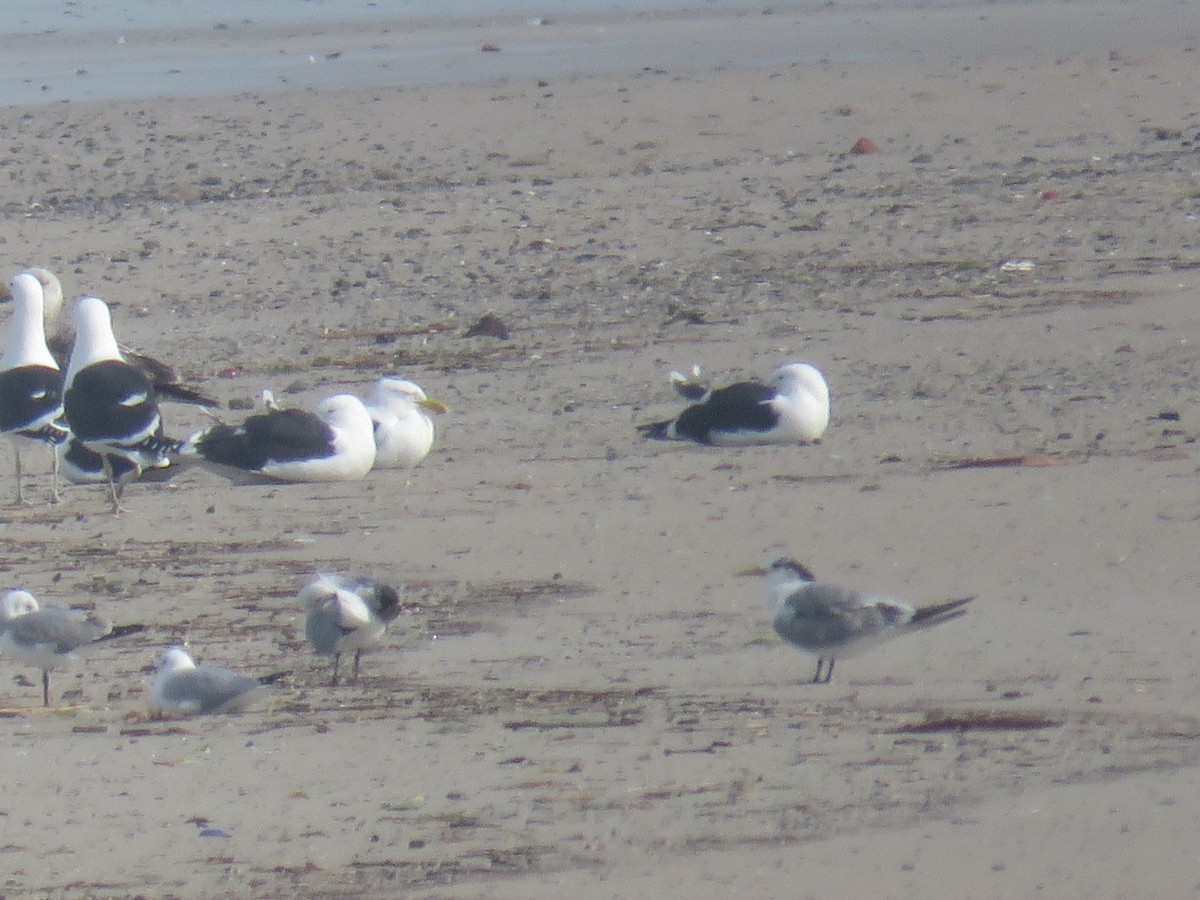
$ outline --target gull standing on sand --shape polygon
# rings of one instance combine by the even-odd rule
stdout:
[[[375,443],[371,417],[361,400],[349,394],[338,394],[323,400],[312,413],[303,410],[268,407],[265,412],[249,416],[238,426],[219,423],[195,434],[184,443],[180,458],[190,458],[227,477],[238,480],[251,476],[290,482],[322,482],[359,480],[369,472],[375,460]]]
[[[774,560],[766,570],[768,607],[772,613],[774,629],[787,642],[818,657],[813,683],[829,683],[837,656],[853,655],[899,635],[951,620],[965,614],[964,606],[975,598],[969,597],[917,608],[899,600],[869,595],[829,584],[817,583],[811,571],[800,562],[783,558]],[[823,663],[828,665],[822,678]]]
[[[150,690],[150,704],[153,713],[161,716],[241,711],[267,688],[291,673],[281,672],[262,677],[247,676],[231,669],[211,664],[197,664],[183,646],[173,646],[164,650],[160,656],[156,677]]]
[[[687,408],[676,418],[639,426],[638,430],[646,437],[665,440],[690,440],[705,444],[721,446],[739,446],[776,443],[812,443],[820,440],[827,428],[830,416],[830,395],[827,383],[818,369],[807,363],[791,363],[777,369],[769,385],[756,382],[738,382],[727,387],[708,391],[698,403]],[[678,380],[673,376],[677,389],[682,391]]]
[[[12,438],[15,458],[16,504],[23,505],[21,448],[26,444],[44,444],[52,449],[66,441],[69,433],[63,418],[63,374],[45,342],[42,287],[35,276],[26,272],[13,277],[10,287],[14,308],[5,336],[3,354],[0,358],[0,431]],[[53,459],[52,501],[58,502],[58,458],[56,454]]]
[[[100,298],[84,297],[75,306],[76,337],[67,370],[64,403],[65,416],[73,436],[88,449],[99,454],[115,512],[121,511],[120,494],[126,480],[148,468],[162,468],[169,464],[169,453],[178,449],[179,443],[165,437],[153,386],[142,371],[124,360],[114,335],[108,306]],[[120,464],[120,459],[133,465],[128,469]],[[119,481],[118,470],[127,472]]]
[[[301,590],[299,597],[306,611],[306,636],[317,654],[333,658],[332,684],[337,685],[340,656],[343,652],[354,651],[353,678],[358,678],[361,650],[381,642],[389,623],[399,615],[399,595],[393,587],[368,579],[349,579],[333,575],[319,574]]]
[[[15,660],[42,669],[43,703],[49,707],[49,672],[60,667],[77,663],[83,651],[100,642],[144,631],[145,626],[140,624],[116,626],[107,621],[77,610],[54,607],[41,607],[33,595],[23,590],[12,590],[0,598],[0,653]]]
[[[427,396],[424,390],[412,381],[392,376],[383,376],[378,380],[366,405],[373,422],[376,449],[375,468],[412,468],[422,461],[431,450],[435,435],[434,423],[430,414],[443,414],[448,410],[442,403]]]

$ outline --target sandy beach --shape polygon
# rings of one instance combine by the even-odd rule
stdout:
[[[0,805],[4,896],[311,897],[1178,897],[1196,893],[1200,792],[1196,415],[1200,310],[1200,7],[1160,1],[1087,4],[1041,1],[946,8],[844,7],[611,15],[598,25],[628,37],[589,70],[512,52],[525,41],[591,41],[596,18],[450,23],[404,33],[471,58],[457,78],[287,81],[195,96],[77,100],[52,78],[38,102],[0,108],[5,257],[10,275],[31,264],[57,271],[70,297],[91,292],[111,302],[120,340],[171,362],[239,419],[265,386],[296,407],[400,371],[448,405],[433,453],[414,472],[378,471],[356,484],[234,485],[203,470],[129,487],[118,517],[99,486],[73,486],[51,507],[47,457],[36,459],[28,507],[0,509],[3,579],[53,604],[82,606],[148,631],[98,649],[81,669],[54,673],[52,710],[42,710],[39,673],[4,658],[0,738],[10,769]],[[759,580],[737,574],[783,554],[804,560],[824,579],[924,602],[976,594],[967,617],[839,663],[831,685],[809,685],[814,661],[774,637]],[[819,446],[722,449],[641,440],[635,427],[681,409],[667,375],[698,363],[715,383],[762,377],[793,359],[817,364],[833,389],[833,422]],[[403,587],[405,610],[356,682],[328,685],[328,665],[307,648],[297,590],[316,571],[373,572]],[[151,722],[146,699],[158,649],[184,639],[198,658],[258,674],[292,672],[267,700],[242,715]],[[320,37],[279,28],[214,34],[319,58],[380,42],[361,23],[331,24]],[[163,406],[169,433],[182,438],[208,421],[197,409]],[[182,34],[177,67],[211,51],[212,29]],[[463,336],[487,312],[507,326],[508,338]],[[11,497],[11,455],[4,455],[0,491]]]

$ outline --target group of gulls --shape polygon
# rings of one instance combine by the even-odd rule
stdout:
[[[431,416],[446,410],[410,380],[388,376],[379,379],[368,402],[348,393],[323,399],[312,412],[273,405],[235,425],[218,422],[182,440],[167,436],[158,404],[159,397],[211,407],[217,403],[178,384],[169,369],[147,358],[123,351],[115,336],[108,304],[96,297],[82,297],[73,309],[74,335],[64,371],[47,343],[45,324],[61,306],[62,288],[53,274],[39,268],[16,275],[10,285],[13,308],[0,365],[0,430],[14,439],[17,503],[24,503],[21,454],[23,445],[40,443],[54,447],[52,498],[59,500],[59,472],[72,481],[105,483],[115,512],[120,510],[120,495],[126,483],[149,470],[200,464],[236,480],[257,478],[284,481],[344,481],[361,479],[373,468],[414,467],[430,451],[435,433]]]
[[[435,435],[431,416],[446,410],[406,378],[383,376],[366,402],[346,392],[323,399],[312,412],[278,406],[269,390],[263,393],[263,409],[235,425],[218,422],[182,440],[165,435],[158,398],[215,408],[216,402],[179,383],[170,368],[122,347],[116,340],[108,305],[89,295],[77,301],[73,311],[74,338],[53,352],[45,333],[63,301],[61,285],[47,269],[30,269],[11,279],[13,309],[0,360],[0,429],[14,440],[18,504],[23,503],[21,448],[32,443],[54,448],[52,498],[59,502],[59,471],[70,481],[106,484],[115,513],[125,484],[148,471],[199,464],[235,480],[346,481],[361,479],[373,468],[412,468],[429,453]],[[638,426],[644,437],[727,447],[782,443],[819,443],[830,422],[830,392],[822,373],[809,363],[796,362],[779,367],[768,384],[748,380],[712,390],[701,382],[699,368],[690,377],[671,373],[675,389],[692,404],[675,417]],[[774,628],[785,641],[818,657],[813,683],[829,683],[837,657],[847,656],[901,634],[963,616],[969,597],[918,608],[904,602],[819,583],[802,563],[782,558],[755,573],[765,575]],[[357,677],[361,650],[380,641],[401,607],[396,590],[373,580],[320,575],[299,592],[306,615],[306,636],[317,654],[333,659],[333,683],[337,683],[341,654],[354,650],[353,675]],[[49,704],[49,672],[91,645],[143,630],[143,625],[117,626],[72,610],[41,608],[27,591],[11,591],[0,600],[0,652],[42,669],[44,703]],[[258,679],[210,664],[197,665],[183,646],[164,650],[151,691],[151,709],[160,714],[189,714],[238,709],[287,672]]]

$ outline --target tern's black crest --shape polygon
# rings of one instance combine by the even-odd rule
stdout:
[[[803,580],[810,582],[815,582],[816,578],[810,569],[804,564],[794,559],[782,557],[773,561],[770,565],[770,569],[775,570],[786,570],[793,573]]]

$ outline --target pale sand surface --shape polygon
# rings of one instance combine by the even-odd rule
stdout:
[[[66,711],[43,713],[36,674],[0,659],[6,677],[3,891],[6,896],[832,897],[1180,897],[1195,892],[1200,759],[1196,427],[1200,203],[1200,14],[1181,3],[1104,6],[1115,29],[1070,52],[904,59],[719,69],[710,64],[475,85],[333,89],[155,101],[52,104],[0,110],[7,264],[49,264],[68,286],[113,300],[119,336],[166,359],[226,401],[253,398],[266,385],[297,406],[398,369],[449,404],[434,453],[414,473],[380,472],[355,485],[236,486],[200,471],[128,489],[126,515],[111,517],[101,488],[72,487],[62,507],[4,508],[4,578],[53,603],[90,603],[119,622],[145,621],[149,633],[99,650],[82,671],[56,674],[51,689]],[[807,685],[814,663],[772,637],[759,582],[734,574],[786,552],[824,576],[922,601],[977,593],[970,616],[839,664],[831,686]],[[820,446],[722,450],[640,442],[633,426],[681,407],[665,376],[699,362],[716,381],[755,376],[794,358],[816,362],[833,385],[834,423]],[[296,588],[315,569],[379,572],[405,584],[412,605],[356,683],[329,688],[327,665],[306,650]],[[157,648],[184,636],[200,658],[258,673],[293,670],[273,701],[243,715],[169,723],[145,722],[146,688]],[[943,470],[947,460],[1045,453],[1054,465]],[[509,341],[460,336],[487,310],[512,328]],[[180,436],[205,422],[194,410],[167,406],[168,427]],[[1020,13],[1051,24],[1078,4],[1029,4]],[[860,135],[880,145],[875,156],[846,155]]]

